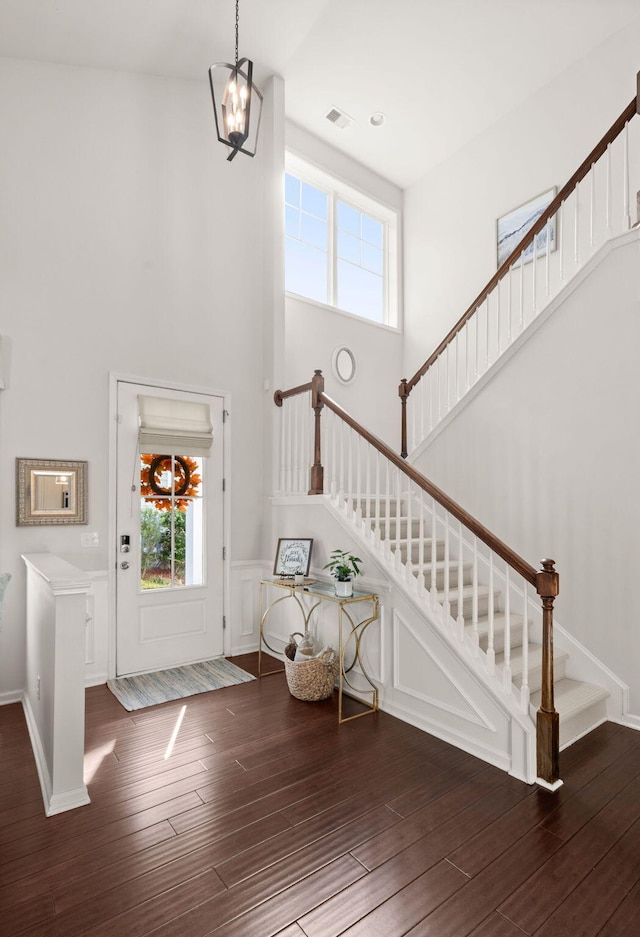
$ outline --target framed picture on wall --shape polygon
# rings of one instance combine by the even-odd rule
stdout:
[[[295,538],[280,538],[278,542],[274,566],[274,575],[284,578],[292,578],[296,575],[308,576],[309,571],[313,539]]]
[[[556,194],[556,187],[553,187],[497,219],[497,264],[499,268],[518,244],[533,226],[554,198]],[[556,216],[554,215],[549,224],[536,236],[536,257],[544,254],[547,250],[547,235],[550,235],[549,251],[555,250],[556,244]],[[524,257],[525,263],[533,258],[533,242],[525,250]],[[513,267],[520,264],[520,256],[514,262]]]

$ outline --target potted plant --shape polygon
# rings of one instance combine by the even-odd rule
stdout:
[[[335,586],[336,595],[340,597],[348,597],[352,595],[353,591],[353,586],[352,581],[360,572],[359,563],[363,563],[361,559],[349,554],[348,551],[334,550],[330,556],[330,560],[323,568],[328,569],[336,581]]]

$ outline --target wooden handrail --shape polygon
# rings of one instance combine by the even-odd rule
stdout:
[[[537,586],[537,570],[514,551],[418,471],[407,463],[382,441],[363,427],[326,394],[322,393],[321,398],[325,405],[391,462],[419,487],[434,499],[469,530],[478,537],[495,553],[532,585]]]
[[[634,98],[589,154],[580,166],[558,193],[537,221],[522,239],[462,316],[430,356],[409,381],[402,381],[400,387],[406,395],[403,404],[413,388],[443,352],[497,285],[513,263],[513,259],[522,253],[547,224],[580,181],[585,178],[591,167],[602,155],[636,113],[640,103],[640,90],[638,96]],[[637,80],[640,88],[640,72]]]
[[[274,393],[274,402],[276,406],[281,407],[283,403],[284,399],[312,390],[313,386],[313,382],[308,382],[308,383],[292,388],[286,391],[276,390]]]

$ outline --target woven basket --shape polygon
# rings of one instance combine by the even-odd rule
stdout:
[[[338,673],[339,663],[335,650],[328,648],[321,657],[303,661],[294,661],[297,645],[295,634],[291,636],[290,641],[284,651],[285,656],[284,663],[287,682],[291,695],[300,700],[307,701],[317,701],[325,699],[331,696]]]

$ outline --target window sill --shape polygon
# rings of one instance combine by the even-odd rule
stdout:
[[[299,294],[285,291],[285,299],[313,306],[325,311],[339,315],[361,323],[365,325],[391,332],[395,334],[400,334],[402,330],[399,326],[393,326],[383,323],[378,322],[325,303],[305,297]]]

